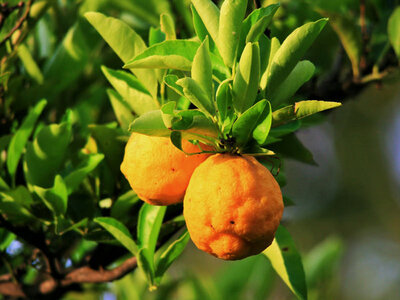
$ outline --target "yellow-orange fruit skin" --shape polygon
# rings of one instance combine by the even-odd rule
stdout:
[[[184,198],[184,215],[189,233],[193,242],[199,249],[225,260],[236,260],[260,253],[272,243],[276,231],[281,219],[284,207],[280,187],[270,172],[253,157],[244,155],[243,156],[224,154],[217,154],[208,158],[194,171]]]
[[[187,187],[191,176],[196,167],[207,158],[210,154],[187,155],[175,147],[171,142],[169,138],[163,137],[156,137],[133,133],[130,138],[125,148],[124,158],[120,168],[132,188],[142,200],[153,205],[168,205],[182,202]],[[190,153],[202,152],[200,148],[185,140],[182,140],[182,147],[185,152]]]

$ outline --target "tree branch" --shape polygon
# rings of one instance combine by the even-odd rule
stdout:
[[[1,46],[19,29],[27,18],[28,18],[31,7],[34,0],[28,0],[24,14],[22,15],[15,25],[10,31],[3,39],[0,43],[0,47]],[[22,8],[22,5],[21,6]]]
[[[121,278],[136,268],[137,264],[136,257],[131,257],[124,261],[121,265],[110,270],[101,269],[99,270],[95,270],[87,266],[84,266],[73,270],[66,274],[64,278],[57,280],[50,276],[46,279],[36,285],[26,286],[13,282],[12,277],[8,274],[0,276],[0,294],[7,296],[16,297],[29,298],[33,296],[44,295],[48,295],[54,292],[59,288],[66,289],[77,284],[88,283],[101,283],[113,281]]]

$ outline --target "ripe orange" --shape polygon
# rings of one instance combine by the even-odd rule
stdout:
[[[184,198],[184,217],[192,240],[198,248],[219,258],[229,260],[241,259],[261,252],[272,243],[276,231],[281,219],[284,207],[280,187],[270,172],[253,157],[244,155],[217,154],[208,158],[194,171]]]
[[[168,205],[177,203],[182,201],[191,176],[195,168],[209,156],[209,154],[187,155],[175,147],[171,142],[169,138],[163,137],[156,137],[133,133],[130,138],[126,146],[124,158],[121,167],[121,171],[125,176],[132,188],[142,200],[154,205]],[[190,153],[202,152],[200,147],[182,139],[182,147],[185,152]],[[210,150],[210,147],[202,146],[203,150]]]

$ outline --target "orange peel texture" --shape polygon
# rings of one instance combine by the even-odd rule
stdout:
[[[143,201],[155,205],[168,205],[177,203],[182,201],[191,176],[196,167],[206,159],[210,154],[187,155],[175,147],[171,142],[169,138],[163,137],[156,137],[133,133],[130,138],[125,148],[124,158],[120,168],[132,188]],[[190,153],[194,153],[201,152],[200,147],[191,143],[186,140],[182,140],[182,147],[185,152]],[[210,147],[201,145],[203,150],[210,150]]]
[[[253,157],[244,155],[217,154],[208,158],[194,171],[184,198],[184,215],[189,233],[193,242],[199,249],[225,260],[236,260],[260,253],[272,243],[276,231],[281,219],[284,207],[280,187],[270,172]]]

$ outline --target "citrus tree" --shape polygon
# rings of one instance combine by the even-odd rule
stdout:
[[[293,201],[281,194],[280,187],[285,186],[284,157],[315,165],[312,155],[296,137],[295,131],[319,121],[313,114],[340,106],[338,102],[301,98],[299,90],[321,69],[305,58],[329,21],[325,18],[310,22],[303,18],[299,27],[284,34],[273,17],[281,11],[279,4],[226,0],[217,5],[208,0],[178,1],[160,1],[155,12],[153,1],[85,1],[79,6],[72,0],[61,7],[54,1],[10,1],[2,5],[1,34],[2,67],[0,161],[0,204],[1,264],[0,293],[12,297],[56,299],[73,290],[80,290],[83,284],[111,282],[124,276],[138,267],[146,276],[148,287],[154,289],[163,284],[162,277],[171,264],[179,257],[191,237],[199,248],[223,259],[238,259],[257,254],[266,259],[296,297],[307,300],[307,287],[302,260],[292,237],[280,223],[283,206],[293,205]],[[398,8],[389,19],[390,43],[380,57],[393,56],[392,47],[398,54]],[[368,84],[351,59],[355,85]],[[123,9],[130,14],[114,18],[92,10],[113,14],[116,9]],[[58,32],[53,32],[51,27],[61,15],[69,24],[58,24]],[[283,5],[284,13],[297,9]],[[383,76],[374,74],[372,80],[381,80]],[[104,77],[112,87],[107,89]]]

